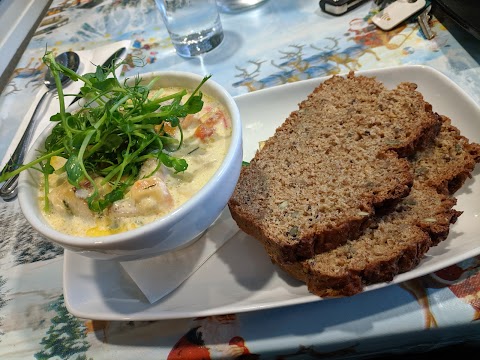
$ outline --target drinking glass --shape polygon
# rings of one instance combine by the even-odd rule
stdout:
[[[206,53],[216,48],[223,40],[224,34],[219,14],[215,0],[155,0],[170,36],[173,45],[178,55],[189,58]]]

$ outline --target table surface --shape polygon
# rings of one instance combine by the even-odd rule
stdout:
[[[27,224],[16,201],[0,203],[0,224],[3,234],[0,242],[0,359],[130,359],[137,357],[164,359],[281,359],[348,358],[356,356],[426,350],[454,343],[480,340],[480,255],[453,266],[458,280],[443,282],[430,275],[342,300],[323,301],[271,309],[184,319],[149,321],[109,321],[78,318],[68,312],[64,303],[62,278],[63,250],[44,239]],[[42,76],[45,70],[40,60],[46,48],[59,52],[66,50],[92,51],[122,40],[130,44],[122,75],[126,77],[157,70],[181,70],[211,75],[234,96],[295,81],[347,72],[408,64],[425,64],[437,69],[458,84],[476,103],[480,105],[480,52],[477,40],[455,29],[451,30],[434,17],[431,22],[436,35],[432,40],[425,40],[416,22],[406,22],[389,32],[380,31],[370,20],[378,10],[371,1],[338,18],[321,12],[316,0],[270,0],[259,8],[235,14],[221,14],[226,38],[219,48],[201,58],[183,59],[175,54],[153,0],[117,1],[63,1],[55,0],[32,38],[0,99],[0,158],[7,158],[12,147],[12,139],[18,139],[32,105],[42,91]],[[143,59],[145,66],[138,66],[138,59]]]

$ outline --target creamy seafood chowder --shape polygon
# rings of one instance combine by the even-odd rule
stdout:
[[[177,208],[188,200],[206,184],[220,166],[228,150],[231,136],[231,121],[225,107],[209,95],[203,94],[203,110],[180,119],[181,130],[177,127],[171,127],[169,123],[164,123],[155,129],[160,135],[166,135],[177,139],[183,136],[183,142],[180,148],[170,153],[177,158],[185,159],[188,164],[186,171],[178,172],[165,166],[156,159],[148,158],[141,166],[136,180],[121,199],[115,201],[101,213],[91,211],[86,200],[92,192],[93,187],[90,181],[82,180],[80,188],[70,185],[64,172],[50,174],[48,180],[49,185],[48,198],[51,210],[42,212],[52,227],[61,232],[77,236],[100,236],[113,234],[133,229],[153,221]],[[92,177],[100,193],[109,194],[109,182],[104,183],[101,176]],[[150,92],[150,97],[163,96],[180,91],[180,88],[168,88]],[[66,160],[55,156],[50,163],[56,169],[62,168]],[[46,199],[41,185],[39,195],[42,201]]]

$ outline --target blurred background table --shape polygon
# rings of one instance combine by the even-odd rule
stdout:
[[[458,344],[476,344],[480,342],[480,255],[455,265],[449,273],[456,276],[442,282],[439,273],[352,297],[337,303],[323,301],[280,308],[198,318],[155,321],[106,321],[75,318],[65,309],[62,284],[63,250],[43,239],[28,226],[15,200],[8,203],[0,202],[1,249],[0,268],[0,359],[129,359],[142,357],[148,359],[295,359],[371,357],[380,355],[421,352]],[[234,96],[295,81],[347,72],[408,64],[425,64],[440,70],[459,85],[480,105],[480,41],[445,19],[433,17],[430,23],[436,37],[427,41],[415,21],[408,21],[388,32],[380,31],[370,19],[379,10],[373,2],[367,2],[345,15],[336,17],[321,12],[316,0],[271,0],[254,9],[234,14],[221,14],[226,37],[220,47],[200,58],[184,59],[175,54],[153,0],[120,1],[116,0],[78,1],[56,0],[49,3],[45,14],[33,25],[23,51],[7,77],[0,96],[0,158],[7,158],[15,140],[21,133],[30,107],[42,89],[42,79],[45,69],[40,60],[46,48],[59,53],[65,50],[92,51],[125,40],[130,44],[122,74],[126,77],[157,70],[182,70],[203,74],[210,74]]]

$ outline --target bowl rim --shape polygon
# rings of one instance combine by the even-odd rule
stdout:
[[[27,192],[19,190],[18,198],[21,209],[28,222],[38,231],[49,239],[63,246],[77,248],[81,248],[86,251],[91,250],[109,250],[111,245],[119,245],[126,244],[140,235],[144,236],[154,232],[160,227],[168,228],[185,215],[192,211],[196,204],[203,201],[208,197],[228,171],[229,165],[238,155],[238,149],[242,150],[242,124],[239,109],[232,95],[211,77],[200,89],[203,93],[214,97],[222,103],[230,114],[232,129],[231,140],[226,154],[220,166],[205,185],[190,198],[180,206],[167,214],[149,223],[134,229],[114,234],[91,237],[65,234],[51,227],[44,218],[40,206],[30,206],[39,202],[27,196]],[[182,71],[153,71],[144,73],[138,75],[142,81],[159,76],[159,84],[163,76],[199,84],[205,75]],[[43,146],[45,139],[56,124],[50,124],[45,128],[34,142],[27,154],[25,161],[29,163],[34,157],[34,153]],[[27,182],[31,170],[20,173],[19,182]],[[124,80],[134,80],[132,77]],[[217,95],[221,95],[220,100]]]

